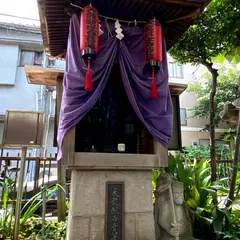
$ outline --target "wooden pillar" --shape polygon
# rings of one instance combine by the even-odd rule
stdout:
[[[60,222],[65,220],[66,214],[66,193],[63,191],[66,190],[66,171],[65,166],[61,163],[64,162],[64,159],[62,159],[58,161],[58,167],[57,165],[58,171],[57,169],[58,177],[58,184],[64,189],[59,189],[58,192],[58,199],[57,203],[58,211],[58,221]],[[57,106],[56,107],[57,111],[56,114],[57,124],[59,124],[59,120],[61,104],[63,88],[63,78],[61,77],[59,78],[57,78],[56,93],[56,102]]]

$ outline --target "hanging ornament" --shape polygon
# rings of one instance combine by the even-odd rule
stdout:
[[[116,38],[119,38],[117,39],[122,40],[123,37],[124,39],[124,36],[122,32],[123,31],[121,27],[121,25],[118,19],[115,23],[115,30],[116,28],[115,32],[117,33]]]
[[[99,36],[100,36],[105,33],[103,31],[101,28],[100,19],[99,21]]]
[[[99,20],[98,11],[90,5],[85,7],[84,7],[82,12],[81,15],[80,36],[80,50],[82,57],[86,62],[87,60],[87,68],[83,68],[86,70],[85,87],[86,91],[91,91],[92,89],[92,75],[93,71],[91,69],[91,60],[95,59],[99,49]]]
[[[156,70],[157,72],[160,67],[162,62],[162,28],[160,22],[154,18],[155,19],[153,19],[146,23],[144,30],[145,48],[145,52],[146,64],[150,66],[152,69],[152,76],[148,78],[151,79],[151,94],[152,98],[157,98],[158,96],[157,92],[156,77]]]

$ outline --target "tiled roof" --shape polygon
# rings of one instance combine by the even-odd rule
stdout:
[[[11,30],[15,31],[26,32],[30,33],[41,34],[40,23],[41,22],[37,19],[33,19],[21,17],[0,13],[0,28],[3,29]]]
[[[39,26],[29,25],[24,25],[12,23],[0,22],[0,29],[4,29],[16,31],[31,33],[37,34],[41,34],[41,30]]]

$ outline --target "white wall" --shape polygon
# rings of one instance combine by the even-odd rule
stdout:
[[[4,123],[1,123],[0,121],[0,146],[2,143],[2,139],[3,133]]]
[[[14,85],[15,81],[17,68],[18,62],[19,56],[18,58],[19,51],[19,47],[18,45],[2,44],[0,46],[0,86],[1,84],[10,85]]]
[[[1,43],[16,44],[16,43],[21,46],[25,46],[27,49],[29,46],[29,49],[34,50],[34,49],[37,50],[43,49],[43,45],[42,38],[41,34],[34,33],[30,33],[22,32],[14,30],[0,29],[0,41]]]
[[[26,77],[26,75],[23,67],[17,67],[16,77],[15,84],[14,86],[6,86],[0,85],[0,115],[5,115],[6,110],[25,110],[36,111],[36,91],[40,91],[40,86],[38,85],[32,85],[28,84]],[[4,74],[4,70],[3,72],[0,74]]]

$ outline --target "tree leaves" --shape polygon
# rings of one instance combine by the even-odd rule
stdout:
[[[238,50],[236,53],[235,49],[239,47],[240,39],[239,35],[240,17],[240,1],[234,0],[216,0],[218,1],[213,1],[197,20],[170,50],[169,52],[178,62],[183,63],[201,64],[205,61],[216,61],[223,63],[226,55],[228,59],[236,62],[240,61],[240,54]],[[229,55],[235,56],[232,59]]]
[[[226,102],[232,102],[238,98],[240,98],[240,93],[236,87],[240,74],[237,67],[231,66],[226,67],[224,65],[219,68],[219,74],[216,94],[215,99],[215,121],[217,126],[221,120],[220,113],[223,109],[223,104]],[[188,91],[196,94],[198,98],[198,105],[194,106],[191,110],[193,118],[194,117],[205,119],[209,119],[209,93],[211,89],[211,76],[209,73],[205,73],[200,77],[206,80],[204,81],[200,81],[195,84],[189,84]]]

